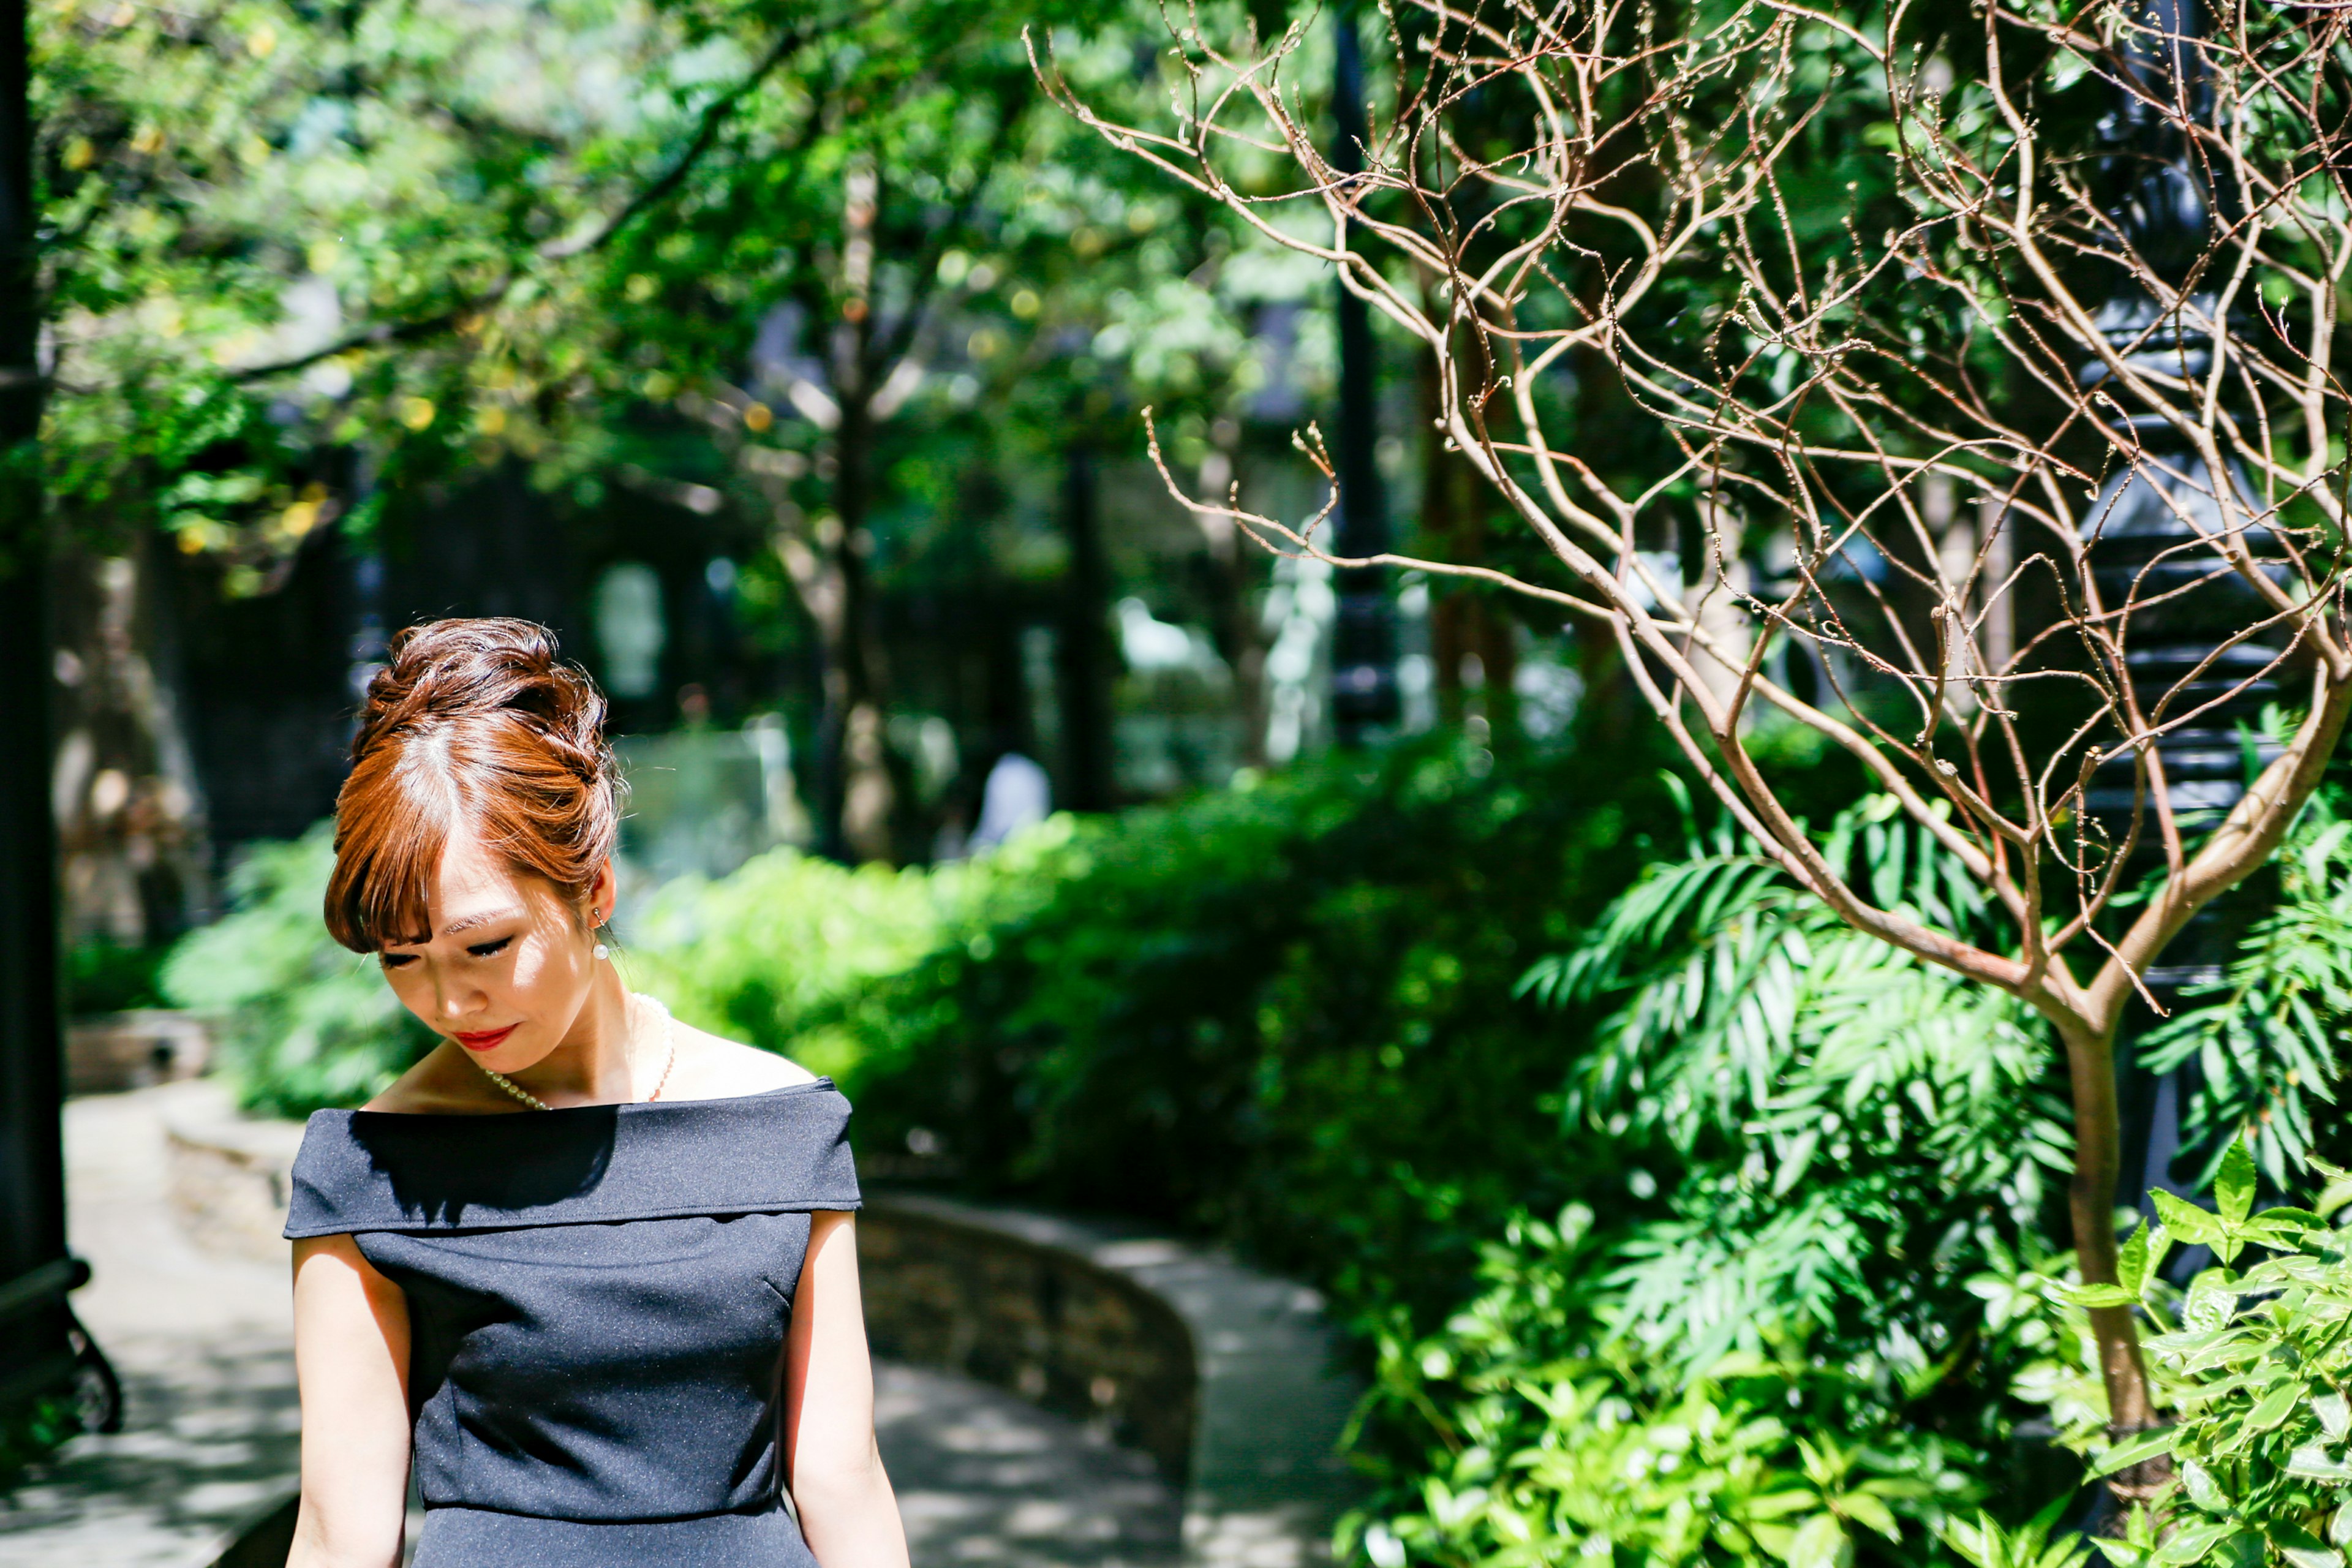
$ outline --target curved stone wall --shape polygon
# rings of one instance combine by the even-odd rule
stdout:
[[[1183,1489],[1185,1561],[1222,1568],[1286,1568],[1328,1560],[1331,1529],[1357,1491],[1337,1447],[1360,1388],[1340,1367],[1337,1337],[1314,1290],[1244,1268],[1223,1256],[1133,1228],[930,1195],[872,1194],[858,1226],[869,1331],[881,1353],[965,1372],[1071,1414],[1101,1421],[1110,1436],[1150,1454]]]

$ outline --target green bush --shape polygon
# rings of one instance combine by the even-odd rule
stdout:
[[[681,1020],[794,1058],[815,1071],[848,1077],[857,1070],[866,1041],[846,1021],[858,997],[877,980],[905,971],[956,936],[985,885],[1017,876],[1034,856],[1068,837],[1067,819],[1058,819],[1001,856],[974,865],[898,870],[877,863],[853,869],[784,847],[760,856],[720,880],[683,877],[657,889],[636,918],[621,962],[632,985],[662,996]]]
[[[664,996],[683,1019],[772,1049],[789,1050],[821,1071],[845,1074],[855,1068],[863,1041],[843,1024],[851,1002],[878,977],[903,971],[939,946],[982,888],[1014,880],[1068,834],[1066,824],[1049,826],[985,863],[929,872],[868,867],[854,870],[784,849],[762,856],[720,881],[684,878],[657,890],[630,923],[638,935],[619,954],[628,982]],[[256,847],[231,879],[231,914],[182,941],[164,966],[162,986],[173,1003],[221,1019],[225,1064],[247,1109],[279,1116],[363,1102],[431,1048],[435,1037],[395,1000],[373,963],[332,942],[320,915],[332,863],[331,823],[321,823],[299,841]]]
[[[223,1060],[242,1105],[257,1112],[299,1117],[319,1107],[357,1105],[381,1090],[431,1047],[435,1037],[396,1001],[373,962],[340,947],[327,935],[320,913],[332,859],[331,824],[321,824],[295,842],[256,846],[229,879],[230,914],[183,940],[165,964],[162,987],[174,1005],[213,1015],[219,1020]]]
[[[171,950],[166,946],[125,946],[102,938],[76,944],[66,953],[65,973],[66,1000],[68,1016],[80,1016],[163,1005],[165,1002],[159,975]]]
[[[1502,759],[1443,741],[1321,761],[1246,787],[1082,824],[1017,869],[984,871],[953,942],[858,995],[844,1021],[864,1044],[852,1082],[866,1147],[937,1137],[974,1188],[1069,1207],[1121,1212],[1236,1240],[1263,1258],[1331,1286],[1357,1310],[1395,1300],[1433,1311],[1460,1302],[1484,1240],[1530,1199],[1564,1203],[1584,1178],[1571,1165],[1610,1166],[1605,1146],[1565,1157],[1559,1118],[1563,1043],[1512,986],[1535,954],[1565,940],[1636,872],[1650,832],[1672,832],[1675,809],[1654,767],[1623,755],[1602,766],[1569,752]]]
[[[1433,1333],[1399,1316],[1378,1326],[1378,1376],[1356,1447],[1381,1489],[1352,1527],[1372,1561],[1566,1563],[1607,1551],[1621,1563],[1932,1561],[1957,1507],[1991,1497],[2008,1518],[2072,1483],[2020,1462],[2014,1426],[2035,1412],[2011,1386],[2043,1346],[2044,1328],[1989,1324],[1983,1278],[2039,1252],[2048,1172],[2066,1166],[2062,1108],[2042,1087],[2052,1062],[2042,1031],[2019,1006],[1851,931],[1724,826],[1647,869],[1568,950],[1532,966],[1525,988],[1581,1015],[1581,1027],[1558,1040],[1569,1134],[1612,1165],[1554,1226],[1519,1215],[1486,1251],[1478,1298]],[[1843,816],[1827,847],[1881,902],[1979,935],[1992,917],[1933,842],[1875,799]]]
[[[2115,1568],[2180,1568],[2205,1562],[2234,1568],[2343,1568],[2352,1538],[2352,1173],[2315,1158],[2309,1162],[2324,1184],[2310,1207],[2255,1208],[2257,1162],[2251,1139],[2229,1145],[2217,1166],[2210,1210],[2163,1191],[2150,1194],[2161,1223],[2139,1227],[2121,1251],[2118,1284],[2047,1291],[2045,1314],[2066,1324],[2063,1365],[2048,1369],[2041,1389],[2063,1441],[2090,1458],[2093,1475],[2155,1463],[2170,1473],[2137,1478],[2149,1495],[2119,1538],[2096,1543]],[[2154,1331],[2145,1342],[2155,1403],[2168,1423],[2151,1434],[2119,1438],[2107,1431],[2084,1309],[2130,1305]],[[2216,1261],[2179,1289],[2166,1281],[2163,1265],[2173,1247],[2209,1247]]]
[[[1831,1568],[1852,1560],[1858,1541],[1876,1557],[1923,1545],[1953,1509],[1985,1495],[1983,1455],[1976,1448],[1925,1428],[1899,1399],[1813,1345],[1765,1333],[1761,1348],[1721,1354],[1696,1371],[1627,1339],[1593,1331],[1606,1317],[1612,1259],[1586,1207],[1573,1205],[1557,1225],[1515,1220],[1481,1270],[1487,1289],[1440,1335],[1416,1345],[1384,1342],[1378,1397],[1414,1405],[1437,1443],[1399,1478],[1388,1508],[1357,1518],[1348,1529],[1377,1568],[1397,1568],[1407,1561],[1566,1563],[1599,1558],[1627,1564],[1789,1563],[1791,1568]]]

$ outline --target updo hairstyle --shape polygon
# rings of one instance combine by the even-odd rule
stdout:
[[[541,626],[514,618],[444,619],[408,627],[392,638],[388,665],[370,680],[347,779],[336,801],[335,864],[325,899],[324,921],[337,942],[362,953],[430,939],[427,895],[452,833],[471,830],[516,871],[543,877],[576,907],[584,901],[616,842],[620,794],[613,753],[602,732],[606,703],[583,670],[559,660],[556,637]]]

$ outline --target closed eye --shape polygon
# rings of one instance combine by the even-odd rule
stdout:
[[[390,969],[404,966],[415,962],[417,955],[411,953],[397,953],[386,952],[379,953],[380,961],[384,968]]]
[[[478,958],[488,958],[495,955],[509,946],[513,939],[510,935],[487,942],[470,945],[466,949],[469,955]]]

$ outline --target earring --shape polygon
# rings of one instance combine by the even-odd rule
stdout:
[[[594,943],[593,950],[593,956],[595,960],[602,961],[609,959],[611,954],[608,945],[604,941],[599,941]],[[600,921],[600,930],[609,928],[609,920]]]

